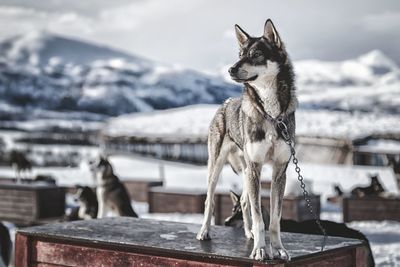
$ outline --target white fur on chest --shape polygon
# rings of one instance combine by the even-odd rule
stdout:
[[[249,158],[251,162],[263,163],[269,161],[279,162],[282,163],[287,162],[290,158],[290,147],[282,140],[273,135],[267,135],[265,139],[261,141],[255,142],[249,142],[245,144],[245,152]]]
[[[101,186],[97,186],[96,191],[97,198],[99,202],[102,201],[100,202],[104,202],[104,197],[105,189],[104,187],[100,185]]]
[[[85,219],[87,211],[87,207],[86,204],[80,201],[79,204],[79,206],[78,217],[82,219]]]
[[[270,115],[274,117],[279,116],[281,112],[281,108],[278,100],[277,93],[277,81],[276,76],[279,72],[278,65],[274,62],[269,62],[268,67],[268,71],[265,75],[260,75],[257,79],[249,83],[256,91],[259,96],[263,102],[263,107],[265,111]]]

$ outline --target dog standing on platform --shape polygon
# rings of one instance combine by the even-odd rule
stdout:
[[[128,193],[125,187],[121,182],[118,177],[114,174],[113,169],[110,163],[106,158],[100,157],[97,162],[91,162],[90,165],[91,170],[95,177],[97,184],[96,192],[98,203],[98,211],[97,218],[101,218],[106,217],[108,211],[112,211],[114,213],[119,216],[123,216],[138,217],[138,216],[131,206],[131,201]]]
[[[295,95],[294,76],[291,63],[287,54],[283,43],[271,20],[267,20],[264,27],[264,35],[258,38],[251,37],[237,25],[235,25],[236,34],[240,48],[239,61],[230,68],[229,72],[233,80],[244,84],[244,90],[241,97],[228,99],[218,110],[210,125],[208,139],[208,189],[205,204],[204,221],[196,239],[203,240],[210,239],[210,224],[214,208],[214,196],[216,184],[223,165],[228,161],[236,173],[244,171],[243,191],[241,201],[243,213],[244,229],[246,237],[254,239],[254,246],[250,257],[260,261],[269,258],[289,260],[290,256],[282,244],[280,234],[280,222],[282,211],[282,202],[286,181],[286,169],[291,156],[291,151],[277,127],[277,119],[282,120],[286,126],[290,138],[294,141],[295,129],[295,111],[297,107],[297,99]],[[271,189],[271,200],[270,204],[271,218],[269,226],[270,235],[269,254],[265,240],[265,228],[261,212],[260,189],[260,175],[263,164],[268,161],[273,163],[273,173]]]

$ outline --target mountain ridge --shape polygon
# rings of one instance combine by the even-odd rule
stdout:
[[[179,69],[164,65],[136,56],[130,55],[108,48],[42,32],[8,39],[0,43],[0,96],[2,100],[0,104],[0,113],[12,113],[12,107],[25,109],[28,117],[30,110],[35,108],[54,111],[75,111],[88,112],[112,116],[127,113],[169,108],[201,103],[215,104],[220,103],[230,96],[239,94],[241,90],[237,85],[226,83],[221,78],[212,77],[196,71],[187,69]],[[180,98],[175,97],[179,93]]]
[[[225,69],[217,75],[210,75],[197,71],[158,63],[136,55],[132,55],[112,48],[45,32],[34,32],[27,35],[8,38],[0,43],[0,119],[32,118],[45,116],[47,110],[53,115],[58,112],[61,118],[71,118],[70,113],[81,113],[83,118],[97,120],[107,117],[128,113],[167,109],[196,104],[219,104],[229,97],[239,95],[243,86],[233,82]],[[294,62],[297,90],[300,101],[300,108],[392,113],[400,112],[400,91],[400,71],[396,63],[379,50],[373,50],[356,58],[340,61],[304,60]]]

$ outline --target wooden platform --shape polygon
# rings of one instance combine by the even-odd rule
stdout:
[[[184,189],[173,188],[157,187],[152,187],[149,191],[149,196],[148,200],[150,213],[171,213],[175,212],[184,213],[204,213],[204,204],[206,196],[206,192],[204,191]]]
[[[150,188],[163,185],[163,182],[159,180],[153,179],[155,180],[148,180],[145,179],[141,180],[122,180],[122,181],[126,188],[129,194],[131,199],[140,202],[148,202],[148,196]]]
[[[314,218],[310,213],[307,206],[303,196],[286,196],[283,201],[282,218],[300,221],[314,219]],[[219,225],[223,225],[226,218],[232,215],[232,211],[233,205],[230,196],[228,192],[220,192],[216,194],[215,201],[215,210],[214,214],[215,218],[215,223]],[[311,202],[317,215],[319,218],[320,212],[320,196],[316,195],[311,196]],[[262,204],[269,212],[270,204],[270,196],[268,190],[262,190]]]
[[[369,197],[358,198],[352,197],[344,197],[343,200],[343,218],[344,222],[356,221],[365,220],[373,220],[377,221],[388,220],[393,220],[400,221],[400,198],[391,198]]]
[[[281,267],[286,266],[364,266],[363,244],[360,240],[329,237],[325,252],[319,252],[319,247],[322,240],[321,236],[317,236],[287,233],[282,234],[283,242],[291,255],[293,261],[286,263],[271,260],[263,263],[252,260],[248,258],[254,242],[246,240],[242,230],[229,227],[213,226],[211,230],[212,241],[197,241],[195,237],[200,225],[122,217],[95,220],[60,223],[18,230],[16,238],[15,267],[34,266],[136,266],[277,266]]]
[[[19,225],[31,225],[38,224],[51,218],[57,218],[63,216],[65,212],[65,189],[54,185],[36,184],[0,184],[0,220],[9,221]]]

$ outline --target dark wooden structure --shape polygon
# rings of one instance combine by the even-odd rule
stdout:
[[[261,188],[263,189],[267,189],[267,190],[271,189],[271,182],[272,184],[271,180],[261,180]]]
[[[122,181],[126,188],[129,194],[131,199],[140,202],[148,202],[148,197],[150,188],[163,185],[163,181],[161,181],[157,179],[150,180],[142,179],[141,180],[137,179],[138,180],[122,180]]]
[[[149,191],[148,201],[149,205],[149,213],[170,213],[174,212],[185,213],[204,213],[204,204],[206,196],[206,192],[204,191],[185,189],[181,189],[158,187],[152,187]]]
[[[356,221],[365,220],[373,220],[377,221],[388,220],[393,220],[400,221],[400,197],[394,198],[367,197],[360,198],[350,197],[344,197],[343,200],[343,218],[344,222]]]
[[[320,252],[321,236],[286,233],[282,233],[282,240],[292,257],[292,261],[285,263],[275,260],[270,260],[263,263],[252,260],[248,257],[252,249],[253,242],[247,241],[242,230],[236,228],[217,226],[213,226],[211,230],[212,241],[199,241],[194,238],[201,225],[121,217],[95,220],[60,223],[23,229],[18,231],[16,237],[15,266],[19,267],[36,266],[111,266],[228,266],[321,266],[364,267],[364,245],[360,240],[332,237],[328,237],[324,252]]]
[[[54,185],[36,184],[14,184],[0,183],[0,220],[9,221],[19,225],[34,225],[52,219],[58,218],[64,215],[65,211],[65,189]]]
[[[286,219],[290,219],[298,221],[309,220],[314,218],[310,213],[306,204],[306,202],[303,196],[286,196],[283,201],[283,205],[282,218]],[[215,223],[219,225],[223,225],[226,218],[232,214],[232,210],[233,206],[230,196],[228,192],[220,192],[216,194],[215,203],[215,210],[214,214],[215,218]],[[314,210],[319,218],[320,212],[320,195],[312,195],[311,198],[311,202],[314,208]],[[269,191],[263,189],[261,194],[262,198],[262,204],[269,212],[270,204],[270,200]]]

